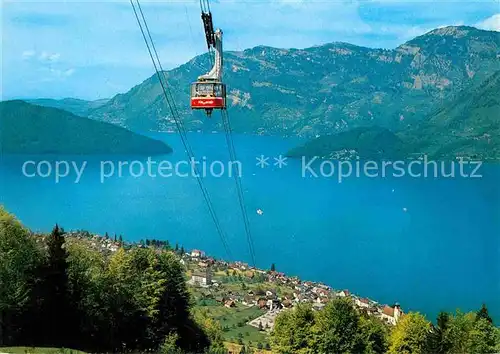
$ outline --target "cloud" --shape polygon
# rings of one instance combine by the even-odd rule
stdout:
[[[55,97],[72,95],[84,98],[104,98],[127,90],[153,74],[153,68],[130,4],[127,0],[58,0],[44,1],[22,0],[2,0],[3,95],[10,97],[21,95]],[[260,45],[287,48],[304,48],[337,41],[370,47],[393,48],[416,36],[442,25],[462,23],[472,26],[480,21],[483,28],[498,27],[498,4],[497,0],[442,0],[433,2],[426,0],[210,0],[215,26],[224,29],[224,50],[242,50]],[[198,0],[143,0],[141,5],[163,66],[167,70],[187,62],[195,56],[206,52],[206,47]],[[59,85],[37,85],[44,78],[56,79]]]
[[[34,56],[36,53],[35,51],[31,50],[26,50],[22,52],[22,56],[21,54],[23,60],[27,60]]]
[[[51,53],[44,51],[42,52],[41,52],[39,56],[39,60],[45,62],[54,62],[58,61],[60,57],[60,53]]]
[[[499,31],[500,33],[500,13],[498,13],[474,25],[478,28],[486,30]]]

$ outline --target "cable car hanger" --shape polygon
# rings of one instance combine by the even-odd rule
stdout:
[[[201,13],[208,49],[208,54],[211,55],[212,51],[215,52],[213,68],[205,74],[198,77],[197,81],[191,85],[191,106],[192,110],[203,109],[210,118],[213,109],[226,110],[226,86],[222,81],[223,54],[222,41],[223,32],[219,29],[214,31],[214,28],[208,0],[200,0]]]

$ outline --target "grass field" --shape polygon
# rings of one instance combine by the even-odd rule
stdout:
[[[239,305],[233,308],[228,308],[218,304],[216,305],[201,306],[197,308],[197,310],[206,312],[208,316],[220,322],[224,330],[223,334],[226,341],[237,343],[239,338],[246,345],[256,346],[259,342],[265,345],[268,341],[266,332],[260,331],[256,328],[246,324],[250,320],[255,319],[266,312],[256,307],[250,307]]]

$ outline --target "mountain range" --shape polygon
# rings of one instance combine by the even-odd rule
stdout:
[[[458,94],[455,98],[442,105],[427,117],[411,127],[397,132],[375,126],[354,128],[343,132],[318,137],[288,152],[289,157],[312,156],[340,159],[351,159],[358,156],[365,159],[398,159],[403,157],[427,155],[432,158],[447,159],[453,159],[459,157],[488,160],[500,158],[500,70],[481,83],[471,87]]]
[[[228,87],[229,112],[235,132],[248,133],[311,136],[334,133],[359,126],[377,125],[393,130],[405,129],[419,121],[456,94],[482,81],[500,69],[500,33],[461,26],[436,29],[391,50],[365,48],[345,43],[334,43],[303,49],[282,49],[260,46],[240,52],[226,52],[224,60],[224,80]],[[89,112],[89,117],[138,130],[157,130],[174,129],[174,124],[167,109],[157,77],[152,76],[126,93],[117,95],[101,106]],[[165,73],[181,115],[188,129],[215,130],[220,124],[217,114],[210,120],[201,112],[192,112],[189,107],[189,89],[192,82],[209,67],[207,54]]]
[[[284,49],[261,46],[238,52],[230,51],[224,53],[224,80],[228,88],[228,110],[234,131],[240,133],[311,137],[330,136],[357,128],[372,127],[379,133],[385,129],[398,135],[398,139],[414,144],[415,151],[429,150],[436,154],[472,153],[474,144],[485,144],[473,134],[480,129],[486,137],[493,136],[498,118],[495,107],[484,110],[470,99],[479,91],[497,89],[482,84],[500,70],[500,32],[482,30],[465,26],[450,26],[436,29],[413,39],[391,50],[366,48],[339,42],[303,49]],[[56,106],[93,119],[140,131],[154,131],[175,130],[175,124],[168,110],[157,76],[153,75],[127,92],[115,96],[108,100],[95,102],[35,101],[36,104]],[[220,117],[216,114],[209,118],[201,111],[192,112],[189,106],[190,85],[201,74],[209,70],[209,57],[206,53],[172,70],[164,72],[180,114],[188,130],[222,130]],[[471,104],[476,106],[473,120],[465,122],[464,118]],[[480,150],[492,147],[497,141],[489,137],[490,145],[481,145]],[[470,105],[458,104],[466,97]],[[466,136],[473,137],[474,143],[466,140]],[[349,140],[348,135],[341,138]]]

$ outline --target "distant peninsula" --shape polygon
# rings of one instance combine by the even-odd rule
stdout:
[[[163,142],[140,135],[118,126],[77,116],[72,113],[57,108],[40,106],[28,103],[21,100],[0,101],[0,152],[4,154],[74,154],[79,155],[102,154],[164,154],[172,152],[172,148]]]

